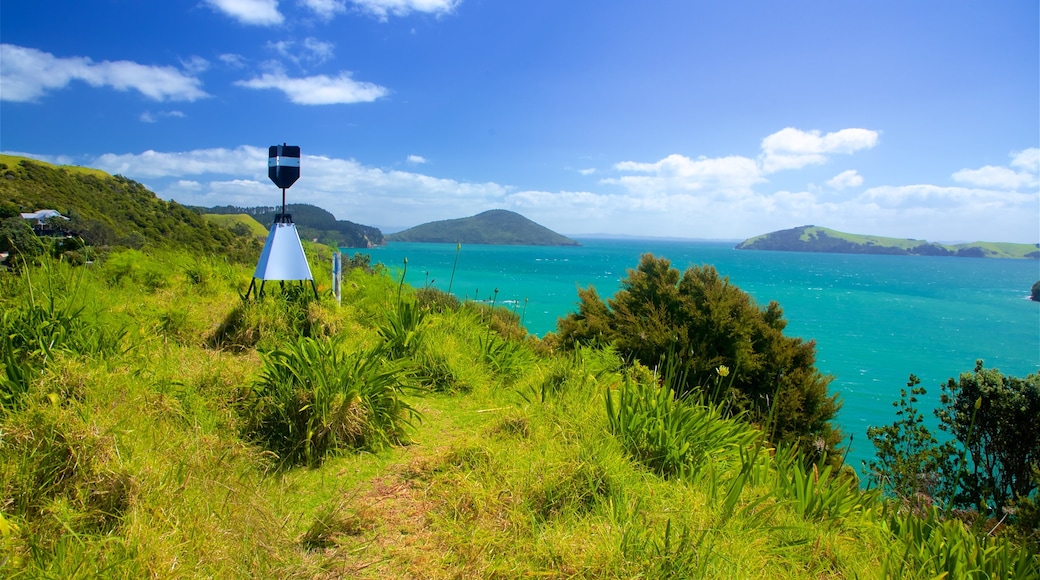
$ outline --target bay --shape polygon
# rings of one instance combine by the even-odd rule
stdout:
[[[912,372],[928,390],[921,408],[937,407],[940,383],[973,369],[977,358],[1007,374],[1021,377],[1040,371],[1040,304],[1028,300],[1029,289],[1040,277],[1040,262],[1030,260],[976,259],[942,257],[829,254],[735,250],[730,242],[579,239],[581,247],[487,246],[443,244],[393,243],[367,251],[373,261],[385,264],[399,277],[407,257],[407,282],[415,287],[432,286],[466,299],[492,300],[516,311],[529,331],[540,336],[555,329],[557,319],[577,310],[577,287],[594,286],[604,300],[614,294],[628,269],[636,267],[643,252],[666,258],[681,271],[692,265],[710,264],[763,306],[774,299],[782,306],[788,325],[784,334],[816,341],[818,369],[835,377],[829,388],[843,403],[837,420],[851,447],[847,462],[858,469],[873,457],[873,448],[866,436],[866,427],[888,424],[895,420],[893,403]]]

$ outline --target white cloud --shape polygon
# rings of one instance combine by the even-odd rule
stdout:
[[[438,15],[450,14],[462,0],[352,0],[354,4],[358,6],[363,10],[385,20],[388,15],[401,16],[406,16],[411,13],[415,12]]]
[[[282,91],[295,104],[308,105],[348,104],[374,101],[389,94],[389,89],[373,83],[353,81],[349,72],[341,72],[336,78],[322,75],[300,78],[291,78],[280,72],[263,74],[259,77],[244,81],[237,81],[235,85],[256,89],[276,89]]]
[[[771,173],[786,169],[798,169],[806,166],[826,163],[828,154],[850,154],[862,149],[874,148],[878,141],[878,132],[859,128],[851,128],[821,135],[819,131],[803,131],[789,127],[766,137],[762,142],[760,160],[764,173]]]
[[[246,63],[246,59],[242,55],[231,53],[226,53],[218,56],[218,59],[226,65],[235,68],[243,68]]]
[[[918,208],[941,207],[945,208],[960,207],[965,211],[982,206],[994,208],[998,207],[1012,210],[1023,209],[1037,201],[1038,196],[1034,195],[980,188],[946,187],[927,184],[898,186],[881,186],[868,189],[861,194],[860,200],[880,207],[899,208],[914,207]]]
[[[428,162],[424,157],[417,155],[412,154],[407,157],[407,162],[411,164],[424,164]]]
[[[308,37],[301,42],[289,40],[268,42],[267,47],[277,53],[283,58],[296,64],[319,65],[331,59],[334,55],[334,43],[322,41],[312,37]],[[277,64],[271,67],[281,70]]]
[[[193,56],[189,58],[181,60],[182,68],[187,72],[193,75],[201,74],[209,69],[209,62],[204,58],[197,56]]]
[[[139,117],[142,122],[151,123],[156,123],[161,118],[185,118],[186,116],[182,111],[174,110],[169,111],[162,111],[153,114],[152,112],[148,111],[143,112]]]
[[[825,183],[835,189],[844,189],[848,187],[857,187],[863,184],[863,179],[856,170],[847,170],[840,173]]]
[[[76,79],[95,87],[109,87],[121,91],[135,90],[151,100],[160,101],[194,101],[208,96],[201,88],[201,82],[198,78],[172,67],[149,66],[129,61],[110,61],[94,62],[86,57],[60,58],[40,50],[7,44],[0,44],[0,60],[4,64],[0,69],[0,100],[20,102],[31,102],[37,100],[48,92],[64,88]]]
[[[1011,154],[1012,158],[1011,166],[1036,174],[1040,173],[1040,148],[1030,148],[1019,152]]]
[[[173,153],[166,153],[149,150],[139,154],[105,154],[97,158],[92,166],[114,174],[119,174],[138,179],[195,176],[209,174],[236,175],[252,175],[256,179],[266,178],[268,154],[267,148],[251,146],[241,146],[235,149],[215,148]]]
[[[238,21],[243,24],[249,25],[270,26],[280,24],[285,20],[278,10],[278,0],[205,0],[211,7]]]
[[[1007,167],[988,165],[978,169],[963,169],[954,173],[952,177],[955,181],[978,187],[1006,190],[1016,190],[1022,188],[1037,188],[1039,183],[1037,174],[1040,169],[1040,149],[1032,148],[1023,151],[1011,154],[1012,159],[1010,166],[1020,168],[1020,172]]]
[[[990,166],[985,166],[979,169],[963,169],[953,174],[952,178],[957,182],[980,187],[988,187],[1008,190],[1012,190],[1036,184],[1036,176],[1025,172],[1017,172],[1006,167]]]
[[[624,172],[642,173],[647,175],[630,175],[602,180],[602,183],[622,185],[631,192],[650,195],[679,191],[705,191],[709,193],[746,194],[754,184],[763,181],[758,167],[754,160],[745,157],[733,156],[718,158],[710,158],[702,157],[694,160],[679,154],[673,154],[661,160],[653,163],[626,161],[615,164],[614,169]]]
[[[631,192],[646,195],[700,191],[707,195],[732,199],[750,195],[755,185],[766,181],[765,175],[783,169],[796,169],[812,164],[821,164],[827,161],[828,155],[849,153],[874,146],[877,142],[878,132],[862,129],[846,129],[822,135],[817,131],[803,131],[792,128],[786,128],[763,139],[762,152],[757,160],[742,156],[690,158],[679,154],[673,154],[653,163],[626,161],[615,164],[614,169],[618,171],[645,174],[603,179],[601,183],[621,185]],[[833,187],[845,187],[861,185],[863,179],[853,169],[837,176],[830,182]]]
[[[367,224],[418,224],[426,221],[459,217],[502,206],[510,188],[491,182],[471,183],[405,171],[387,170],[366,166],[352,159],[339,159],[304,154],[301,164],[301,178],[288,192],[290,202],[312,203],[329,210],[340,218]],[[231,149],[218,148],[178,152],[145,151],[139,154],[106,154],[87,164],[112,173],[118,173],[143,182],[161,197],[192,205],[270,205],[280,201],[280,192],[267,178],[267,148],[246,145]]]
[[[584,176],[587,176],[595,174],[597,170],[594,168],[587,168],[583,169],[577,169],[578,173]]]
[[[345,0],[300,0],[300,3],[312,11],[324,20],[331,20],[335,15],[346,12],[345,4]]]

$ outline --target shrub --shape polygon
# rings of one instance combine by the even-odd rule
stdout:
[[[340,449],[377,449],[403,441],[405,429],[419,414],[401,399],[402,391],[411,387],[399,364],[387,361],[382,346],[367,352],[343,353],[340,339],[302,337],[283,348],[261,354],[264,366],[260,377],[245,398],[244,409],[248,434],[280,457],[285,464],[321,464],[327,454]]]
[[[885,492],[900,499],[916,509],[932,503],[937,498],[949,498],[948,490],[951,479],[951,457],[953,450],[951,445],[941,445],[924,423],[924,417],[917,407],[918,398],[926,394],[926,389],[919,386],[920,382],[916,376],[910,375],[906,388],[901,389],[901,399],[895,403],[897,420],[886,427],[868,427],[867,435],[875,447],[877,460],[869,463],[870,472]]]
[[[681,275],[668,261],[646,253],[635,270],[629,270],[617,293],[604,304],[592,288],[580,291],[579,312],[558,321],[559,340],[565,347],[606,341],[625,357],[653,368],[671,352],[680,358],[682,380],[675,385],[677,396],[701,392],[703,385],[715,386],[715,372],[721,365],[733,370],[732,380],[712,393],[714,401],[731,400],[730,413],[746,411],[754,421],[770,424],[774,441],[798,444],[810,461],[841,459],[835,451],[842,435],[831,425],[840,405],[826,390],[831,378],[820,374],[815,367],[815,342],[783,336],[786,321],[776,301],[760,309],[748,294],[732,285],[711,266],[691,267]]]
[[[9,252],[12,257],[18,256],[22,260],[29,260],[44,253],[45,247],[32,229],[28,222],[20,217],[11,217],[0,221],[0,252]],[[18,262],[12,259],[13,264]]]
[[[420,306],[436,313],[440,313],[452,311],[457,311],[461,306],[459,300],[453,295],[433,287],[427,287],[416,290],[416,298]]]
[[[962,492],[956,500],[959,505],[973,505],[983,513],[1001,514],[1003,508],[1014,503],[1016,499],[1029,497],[1038,486],[1032,471],[1040,465],[1040,380],[1040,374],[1033,373],[1024,379],[1004,375],[996,369],[984,369],[983,361],[978,360],[973,372],[961,374],[957,381],[951,378],[942,386],[941,408],[935,412],[941,422],[940,428],[951,433],[970,455],[970,469],[961,475]]]
[[[1034,545],[1038,536],[1036,501],[1036,492],[1040,479],[1040,427],[1035,419],[1040,415],[1040,375],[1034,374],[1022,379],[1003,375],[997,369],[984,369],[982,361],[977,361],[974,372],[961,374],[958,380],[950,379],[942,387],[941,406],[934,411],[940,422],[940,428],[955,438],[940,445],[928,429],[915,405],[918,396],[926,392],[912,374],[900,401],[896,403],[898,420],[890,426],[868,428],[868,434],[875,446],[878,460],[870,465],[885,490],[909,503],[915,513],[922,513],[936,499],[947,514],[954,508],[968,508],[963,517],[985,523],[989,519],[988,530],[1010,521],[1012,535]]]

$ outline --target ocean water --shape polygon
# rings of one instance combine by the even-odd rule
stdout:
[[[1028,300],[1030,288],[1040,277],[1040,261],[938,257],[823,254],[734,250],[732,243],[688,241],[578,239],[582,247],[489,246],[464,245],[458,253],[458,265],[451,277],[457,249],[454,244],[394,243],[367,251],[374,262],[381,262],[399,274],[405,257],[408,261],[406,281],[417,288],[428,284],[463,298],[489,300],[498,289],[497,303],[515,309],[530,332],[540,335],[555,329],[557,319],[577,310],[577,287],[594,286],[604,300],[614,294],[627,270],[636,267],[643,252],[668,259],[681,271],[692,265],[710,264],[763,306],[773,299],[782,306],[788,325],[784,334],[817,341],[817,368],[835,378],[829,388],[843,403],[837,420],[851,447],[847,462],[858,469],[873,457],[873,448],[866,436],[866,427],[889,424],[895,420],[893,403],[912,372],[929,391],[921,406],[926,410],[938,405],[939,386],[949,378],[973,370],[977,358],[1007,374],[1021,377],[1040,371],[1040,304]]]

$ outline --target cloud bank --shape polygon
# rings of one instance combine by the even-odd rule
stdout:
[[[106,87],[121,91],[136,91],[152,101],[195,101],[209,96],[201,87],[202,83],[194,74],[167,66],[149,66],[130,61],[107,61],[95,62],[86,57],[74,57],[62,58],[40,50],[8,44],[0,44],[0,100],[16,102],[36,102],[50,92],[64,88],[74,81],[84,82],[93,87]],[[197,72],[205,69],[205,60],[196,57],[187,63],[187,68]]]
[[[1007,165],[952,170],[949,184],[886,184],[862,189],[863,179],[856,170],[844,170],[828,181],[831,191],[808,186],[802,191],[776,188],[770,184],[766,160],[770,154],[822,156],[825,160],[877,145],[876,132],[838,132],[826,134],[784,129],[782,137],[763,139],[759,156],[690,157],[675,153],[655,162],[618,161],[594,191],[542,191],[493,182],[472,183],[418,172],[425,159],[415,154],[405,158],[412,171],[369,166],[357,160],[303,153],[300,181],[289,191],[289,202],[311,203],[327,209],[339,218],[376,226],[410,226],[430,221],[474,215],[490,208],[512,209],[556,231],[569,234],[608,233],[695,238],[741,239],[779,229],[811,224],[857,233],[947,241],[1000,241],[1035,243],[1040,239],[1038,177],[1040,173],[1040,148],[1012,152]],[[140,180],[162,197],[193,205],[275,205],[281,192],[267,179],[267,148],[246,145],[234,148],[216,148],[187,151],[108,154],[80,163]],[[795,136],[781,148],[776,143]],[[785,171],[798,171],[792,161]]]

